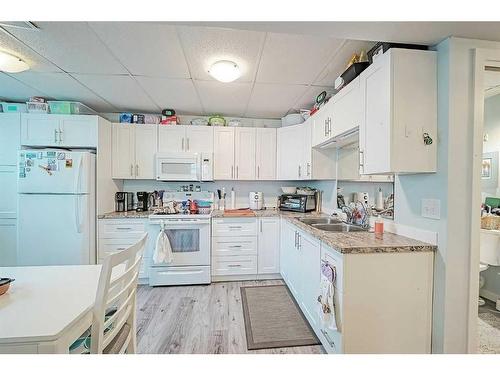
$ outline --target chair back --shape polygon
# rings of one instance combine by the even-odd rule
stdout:
[[[139,270],[147,238],[147,232],[137,243],[118,253],[108,256],[103,263],[99,281],[93,313],[93,321],[91,331],[91,354],[101,354],[121,331],[125,324],[128,324],[129,332],[118,351],[114,353],[135,352],[135,334],[136,294]]]

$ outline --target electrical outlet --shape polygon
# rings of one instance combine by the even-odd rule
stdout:
[[[421,216],[427,218],[439,220],[440,218],[440,200],[438,199],[422,199],[421,202]]]

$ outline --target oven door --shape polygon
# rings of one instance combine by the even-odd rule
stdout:
[[[199,154],[193,153],[178,153],[170,155],[165,155],[157,154],[156,159],[156,179],[163,181],[201,181],[201,160]]]
[[[153,267],[158,266],[206,266],[210,265],[210,224],[206,223],[200,224],[188,224],[170,223],[166,220],[165,225],[165,232],[170,242],[174,260],[170,263],[162,263],[152,264]],[[160,225],[151,225],[151,234],[154,239],[154,247],[160,230]],[[156,250],[153,247],[153,252]]]

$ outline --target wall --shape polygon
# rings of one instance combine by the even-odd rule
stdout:
[[[398,177],[395,182],[396,210],[395,222],[437,232],[439,248],[435,258],[433,329],[433,352],[442,353],[466,353],[468,349],[468,323],[470,256],[471,256],[470,241],[471,215],[469,202],[472,196],[472,189],[474,89],[474,48],[490,48],[500,49],[500,43],[456,38],[450,38],[437,45],[438,59],[438,170],[435,174],[404,176]],[[441,200],[441,220],[421,218],[421,198],[435,198]]]

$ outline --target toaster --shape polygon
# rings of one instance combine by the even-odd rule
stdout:
[[[284,194],[279,197],[279,209],[285,211],[292,211],[304,213],[316,210],[316,195],[288,194]]]

